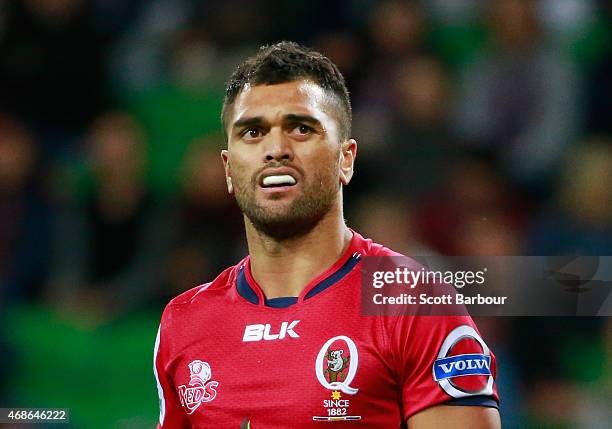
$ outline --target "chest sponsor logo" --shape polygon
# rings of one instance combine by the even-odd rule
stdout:
[[[272,333],[274,332],[271,324],[261,324],[247,325],[244,332],[243,338],[242,342],[255,342],[263,340],[266,341],[277,340],[281,340],[287,337],[295,338],[299,338],[299,334],[294,331],[295,328],[300,321],[299,319],[291,322],[282,322],[278,331],[278,333]]]
[[[342,335],[331,338],[324,343],[319,352],[315,364],[315,372],[318,382],[326,389],[332,391],[328,399],[323,399],[322,403],[324,410],[323,415],[313,416],[314,421],[341,421],[360,420],[361,416],[349,414],[350,397],[343,397],[343,394],[350,395],[356,395],[359,389],[351,386],[357,371],[359,360],[357,346],[351,338]]]
[[[491,395],[493,391],[493,377],[491,367],[491,351],[472,326],[462,325],[450,332],[444,341],[432,368],[433,378],[447,394],[455,398],[459,398],[476,395]]]
[[[216,388],[220,383],[212,380],[212,373],[210,365],[206,362],[199,360],[194,360],[188,366],[190,373],[189,385],[179,385],[178,392],[181,403],[187,414],[191,415],[204,403],[214,400],[217,394]]]

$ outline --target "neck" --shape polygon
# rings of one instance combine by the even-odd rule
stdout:
[[[250,257],[251,271],[253,277],[261,287],[267,298],[298,296],[309,282],[324,272],[338,260],[350,243],[352,234],[343,221],[342,204],[340,200],[311,231],[304,236],[278,241],[256,230],[249,220],[245,217],[246,234]]]

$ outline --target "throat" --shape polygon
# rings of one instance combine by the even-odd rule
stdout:
[[[255,280],[260,286],[264,294],[266,299],[270,299],[292,297],[298,298],[304,289],[316,275],[312,275],[309,270],[301,270],[291,273],[285,273],[271,272],[261,273],[253,276]]]
[[[335,237],[331,236],[321,237],[316,234],[311,234],[297,242],[285,243],[276,248],[271,252],[269,248],[265,249],[250,246],[250,272],[253,279],[259,286],[267,299],[272,299],[282,297],[299,297],[306,287],[335,265],[341,258],[349,246],[352,239],[352,232],[347,228]]]

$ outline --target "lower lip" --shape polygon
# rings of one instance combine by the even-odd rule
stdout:
[[[292,185],[294,186],[289,186],[269,187],[260,187],[261,191],[266,194],[270,194],[285,193],[289,192],[295,189],[297,185]]]

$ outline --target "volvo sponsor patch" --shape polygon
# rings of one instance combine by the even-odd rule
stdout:
[[[433,378],[445,392],[454,398],[459,398],[477,395],[491,395],[493,391],[493,374],[491,366],[491,353],[488,347],[473,327],[467,325],[463,325],[456,328],[447,335],[440,348],[437,358],[434,362],[432,368]]]
[[[481,354],[464,354],[460,355],[437,359],[434,364],[434,379],[437,381],[461,376],[476,375],[491,375],[490,367],[491,357]]]

